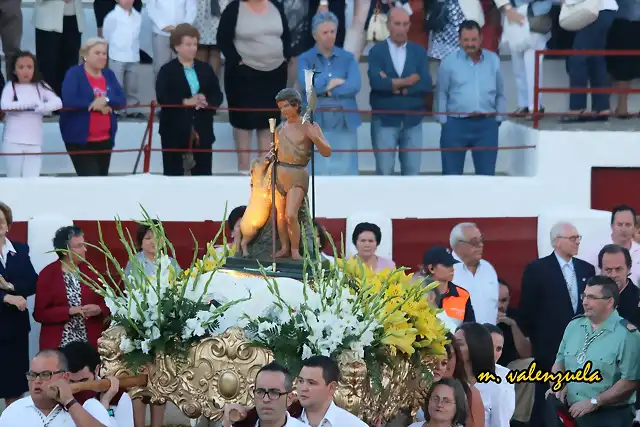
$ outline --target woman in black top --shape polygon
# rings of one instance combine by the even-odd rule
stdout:
[[[212,175],[212,152],[189,151],[211,149],[215,139],[213,128],[213,117],[216,112],[213,108],[218,107],[222,104],[223,98],[218,79],[211,66],[207,63],[195,60],[199,39],[199,31],[190,24],[179,24],[171,34],[170,39],[171,48],[177,53],[177,57],[160,68],[156,82],[156,95],[160,105],[183,105],[187,108],[171,107],[161,108],[159,130],[163,149],[181,149],[186,151],[180,152],[163,151],[163,163],[164,175],[171,176],[194,175]]]

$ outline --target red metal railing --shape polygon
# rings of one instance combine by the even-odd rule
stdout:
[[[136,173],[141,159],[143,164],[143,173],[149,173],[151,166],[151,157],[153,152],[182,152],[239,153],[243,152],[254,153],[264,153],[258,149],[241,150],[237,149],[200,149],[196,148],[190,149],[173,149],[153,148],[153,141],[154,119],[157,108],[193,108],[182,105],[159,105],[154,101],[148,105],[127,106],[122,108],[149,108],[149,117],[146,124],[140,148],[101,150],[74,151],[73,155],[82,155],[106,153],[138,153],[133,172]],[[449,151],[514,150],[518,150],[535,148],[535,145],[525,145],[521,146],[505,146],[468,148],[464,147],[453,148],[373,149],[332,149],[332,153],[347,153],[351,152],[364,153],[389,152],[436,152]],[[471,115],[468,113],[462,113],[450,112],[446,113],[419,111],[375,110],[341,110],[346,113],[358,113],[364,115],[376,114],[433,116],[438,115]],[[279,109],[275,108],[262,109],[246,108],[207,107],[219,111],[263,111],[279,113]],[[55,152],[27,153],[0,153],[0,158],[4,156],[47,155],[68,155],[68,151],[59,151]],[[481,116],[499,116],[520,117],[525,115],[510,113],[489,113]],[[323,111],[319,107],[317,111]]]
[[[535,52],[534,71],[534,98],[533,129],[539,129],[539,121],[542,116],[555,115],[553,116],[562,115],[562,116],[573,115],[597,116],[599,113],[556,113],[552,114],[546,113],[539,112],[539,101],[541,93],[587,94],[612,94],[616,93],[635,94],[640,94],[640,89],[622,88],[569,88],[547,87],[540,87],[539,81],[541,61],[541,56],[576,56],[580,55],[589,56],[640,56],[640,50],[580,50],[569,49],[565,50],[538,50]]]

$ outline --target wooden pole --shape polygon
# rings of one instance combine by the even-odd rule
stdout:
[[[271,134],[273,150],[272,166],[271,194],[272,200],[271,217],[272,215],[272,272],[276,273],[276,261],[275,254],[276,256],[277,224],[276,195],[276,182],[277,152],[275,135],[276,127],[276,118],[269,118],[269,126]]]

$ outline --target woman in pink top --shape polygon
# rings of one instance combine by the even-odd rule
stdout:
[[[16,54],[14,62],[14,69],[9,78],[9,83],[5,86],[1,96],[0,103],[1,109],[7,111],[5,123],[2,151],[13,155],[6,156],[8,177],[36,177],[40,175],[41,165],[41,157],[43,138],[43,115],[48,114],[63,107],[62,102],[45,81],[37,67],[35,56],[29,52],[23,51]]]
[[[357,252],[356,256],[360,258],[363,262],[375,272],[379,272],[385,269],[395,269],[396,265],[393,261],[376,255],[376,251],[381,241],[382,236],[380,228],[375,224],[364,222],[358,224],[354,229],[352,236],[352,241],[356,248]]]

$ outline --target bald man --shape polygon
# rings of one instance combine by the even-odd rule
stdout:
[[[422,123],[424,116],[420,113],[425,111],[425,95],[432,90],[432,80],[428,70],[426,50],[418,44],[407,40],[410,25],[409,16],[406,10],[396,7],[389,11],[387,23],[389,34],[388,40],[376,43],[369,52],[368,59],[369,66],[368,75],[371,86],[370,102],[373,113],[371,128],[371,138],[374,149],[381,150],[375,152],[376,164],[376,173],[380,175],[394,174],[396,154],[394,150],[398,147],[401,171],[402,175],[420,175],[422,154],[419,150],[423,147]],[[407,111],[411,114],[389,114],[390,111]]]

